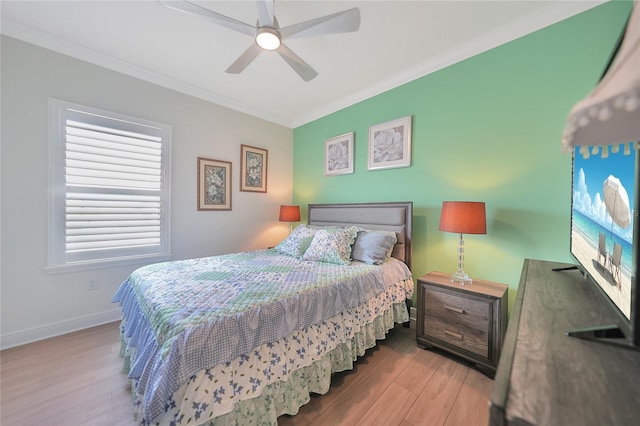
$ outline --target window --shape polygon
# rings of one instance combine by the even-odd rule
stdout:
[[[86,269],[142,261],[169,259],[170,255],[170,158],[171,126],[51,99],[49,104],[50,116],[50,186],[48,268],[50,272]]]

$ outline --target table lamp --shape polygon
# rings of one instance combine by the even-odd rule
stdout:
[[[284,222],[290,222],[290,235],[292,231],[292,226],[293,222],[297,222],[300,221],[300,207],[296,205],[281,205],[279,215],[279,221]]]
[[[443,201],[439,229],[445,232],[459,233],[458,262],[458,271],[451,276],[452,281],[458,282],[463,285],[472,283],[472,278],[467,275],[464,271],[464,245],[463,234],[486,234],[486,223],[485,202],[454,201]]]

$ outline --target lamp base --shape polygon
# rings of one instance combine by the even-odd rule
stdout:
[[[472,282],[472,278],[467,275],[463,270],[464,266],[464,244],[463,233],[459,233],[459,238],[458,257],[457,272],[452,275],[451,280],[455,282],[459,282],[461,286],[462,285],[470,285]]]
[[[460,285],[471,285],[472,283],[472,278],[468,275],[462,270],[460,270],[451,275],[451,281],[460,283]]]

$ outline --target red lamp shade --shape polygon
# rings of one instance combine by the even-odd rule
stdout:
[[[300,221],[300,207],[296,205],[280,205],[279,221],[284,222],[295,222]]]
[[[465,234],[486,234],[486,223],[485,202],[472,202],[444,201],[442,205],[442,209],[440,221],[439,230],[446,232]]]

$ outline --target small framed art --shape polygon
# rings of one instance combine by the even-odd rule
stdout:
[[[411,165],[411,131],[412,117],[409,116],[369,127],[368,156],[368,170],[372,170],[401,167],[407,167]]]
[[[205,158],[198,157],[198,170],[197,174],[198,186],[198,195],[197,210],[231,210],[231,198],[232,194],[231,183],[231,162]]]
[[[325,142],[325,175],[336,175],[353,173],[354,151],[354,133],[350,132],[327,140]]]
[[[268,156],[268,150],[245,145],[241,145],[241,150],[240,191],[251,192],[258,192],[267,193],[267,178]]]

